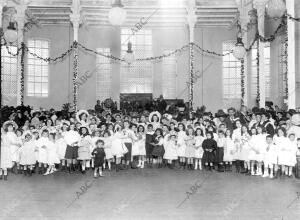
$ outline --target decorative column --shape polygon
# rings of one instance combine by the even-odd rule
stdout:
[[[247,26],[250,21],[249,12],[251,10],[252,6],[253,5],[246,1],[248,0],[236,0],[236,3],[238,7],[239,13],[240,22],[242,34],[243,41],[246,49],[248,45],[248,39],[247,35],[248,31],[247,32],[248,27]],[[248,99],[248,86],[247,88],[248,82],[248,55],[247,53],[245,57],[241,62],[241,105],[246,105],[247,107]]]
[[[20,52],[18,56],[17,79],[17,106],[25,104],[24,103],[25,89],[24,85],[25,83],[25,60],[24,39],[24,28],[26,16],[25,13],[27,9],[28,1],[26,0],[22,0],[19,5],[15,7],[17,12],[15,16],[15,18],[18,24],[17,29],[18,27],[18,35],[17,46],[18,48],[22,47],[21,54]]]
[[[74,45],[73,54],[73,79],[72,77],[73,83],[73,109],[76,113],[77,110],[78,98],[78,84],[76,83],[78,78],[78,72],[79,68],[78,61],[79,63],[78,54],[78,46],[77,44],[78,40],[78,36],[79,28],[81,21],[80,10],[81,12],[80,0],[73,0],[73,4],[71,8],[72,12],[72,14],[70,14],[70,21],[72,22],[73,26]]]
[[[287,24],[288,44],[288,55],[287,64],[288,68],[287,77],[288,83],[287,81],[288,89],[288,104],[288,109],[295,109],[296,107],[296,80],[295,67],[296,63],[295,59],[296,55],[295,32],[295,21],[290,20],[292,19],[287,19]],[[287,13],[293,17],[295,17],[295,0],[286,0],[286,3]]]
[[[264,50],[265,44],[260,38],[259,41],[259,49],[258,47],[259,55],[259,70],[258,74],[259,80],[259,99],[258,101],[260,109],[265,107],[265,74],[264,69],[265,65],[264,60]],[[265,8],[268,1],[269,0],[254,0],[253,2],[254,8],[258,9],[257,10],[258,22],[258,32],[261,37],[265,37],[264,23],[265,25]]]
[[[192,116],[193,107],[194,91],[194,44],[193,46],[194,40],[194,35],[195,25],[197,21],[196,10],[196,4],[195,0],[191,0],[189,1],[188,2],[188,10],[187,19],[189,30],[189,113],[191,118]]]

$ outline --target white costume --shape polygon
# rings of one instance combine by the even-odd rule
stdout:
[[[132,156],[137,156],[139,155],[144,156],[146,155],[145,142],[146,136],[143,134],[144,135],[136,134],[133,136],[134,140],[132,148]]]
[[[25,141],[24,143],[20,149],[20,164],[23,165],[34,165],[36,163],[35,150],[36,146],[35,145],[35,140],[31,140],[27,142]]]
[[[176,142],[171,140],[168,140],[169,136],[170,135],[167,135],[164,140],[164,143],[163,143],[165,151],[163,158],[169,160],[176,160],[178,159],[177,148]]]
[[[201,159],[203,156],[204,151],[202,147],[202,144],[205,139],[203,136],[195,136],[195,158],[197,159]]]
[[[292,160],[293,154],[293,146],[290,140],[286,137],[278,137],[276,136],[274,140],[276,144],[278,147],[278,163],[279,165],[294,166],[295,164],[294,160]]]
[[[227,138],[226,136],[226,140],[224,148],[224,155],[223,160],[226,162],[231,162],[235,159],[234,156],[234,155],[236,151],[235,145],[232,139],[228,136]]]
[[[178,148],[177,152],[179,157],[185,157],[186,145],[185,141],[186,137],[186,132],[184,131],[179,131],[178,133],[178,137],[177,142]]]
[[[37,160],[40,164],[41,163],[47,164],[48,160],[47,159],[47,148],[49,144],[50,146],[50,142],[48,137],[42,137],[36,141],[36,144],[38,152],[37,156],[38,154]]]
[[[60,160],[66,159],[65,158],[65,157],[67,145],[64,139],[65,138],[60,138],[56,140],[57,150],[57,154]]]

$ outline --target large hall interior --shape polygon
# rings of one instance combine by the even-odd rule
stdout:
[[[300,0],[0,0],[0,69],[1,111],[0,120],[1,130],[0,179],[0,219],[10,220],[103,219],[170,219],[251,220],[300,220]]]

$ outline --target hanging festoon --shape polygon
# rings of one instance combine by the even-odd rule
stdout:
[[[75,112],[77,111],[77,107],[78,93],[78,83],[75,82],[77,82],[78,74],[78,67],[79,69],[78,62],[78,46],[76,42],[74,46],[73,67],[73,108]]]
[[[260,99],[260,73],[259,75],[260,71],[259,64],[260,56],[258,48],[259,48],[259,40],[257,40],[257,51],[256,56],[257,54],[256,58],[257,76],[257,93],[256,102],[258,107],[259,107]]]
[[[193,105],[194,91],[194,51],[193,44],[190,44],[190,48],[189,52],[190,56],[190,74],[189,91],[189,107],[190,117],[192,117],[191,113],[193,109]]]
[[[284,40],[284,60],[283,58],[284,66],[283,64],[284,68],[283,73],[285,85],[284,96],[285,97],[284,102],[285,102],[287,106],[288,104],[288,98],[289,94],[288,85],[288,40],[287,29],[286,27],[286,32]]]
[[[25,89],[24,85],[25,81],[24,78],[25,80],[25,61],[24,63],[25,57],[25,45],[23,41],[21,44],[22,51],[21,49],[21,70],[20,85],[21,83],[20,90],[20,100],[22,107],[24,104],[24,97]]]
[[[242,107],[245,103],[245,81],[244,66],[244,59],[241,59],[241,105]]]

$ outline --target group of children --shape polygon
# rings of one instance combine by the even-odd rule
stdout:
[[[86,110],[80,110],[75,117],[64,120],[49,118],[41,122],[36,113],[31,120],[26,121],[22,127],[18,127],[14,121],[8,121],[3,124],[1,132],[1,144],[0,179],[7,180],[7,171],[10,170],[14,173],[22,173],[29,176],[33,173],[47,175],[51,174],[59,169],[71,173],[79,169],[83,174],[89,169],[94,169],[94,177],[103,176],[103,169],[119,171],[123,169],[134,168],[144,168],[146,163],[149,168],[155,167],[160,168],[166,166],[172,169],[176,167],[189,170],[202,170],[203,165],[206,170],[216,169],[221,172],[230,172],[234,163],[236,172],[272,178],[282,175],[290,177],[294,174],[299,179],[300,155],[300,138],[294,133],[288,132],[284,126],[278,126],[274,135],[268,134],[264,126],[258,122],[252,125],[242,124],[238,118],[233,121],[234,126],[231,130],[222,121],[217,125],[211,120],[199,117],[192,121],[185,118],[178,122],[168,115],[161,116],[160,112],[152,112],[149,116],[132,117],[119,114],[114,115],[108,114],[101,120],[95,116],[91,116]]]

